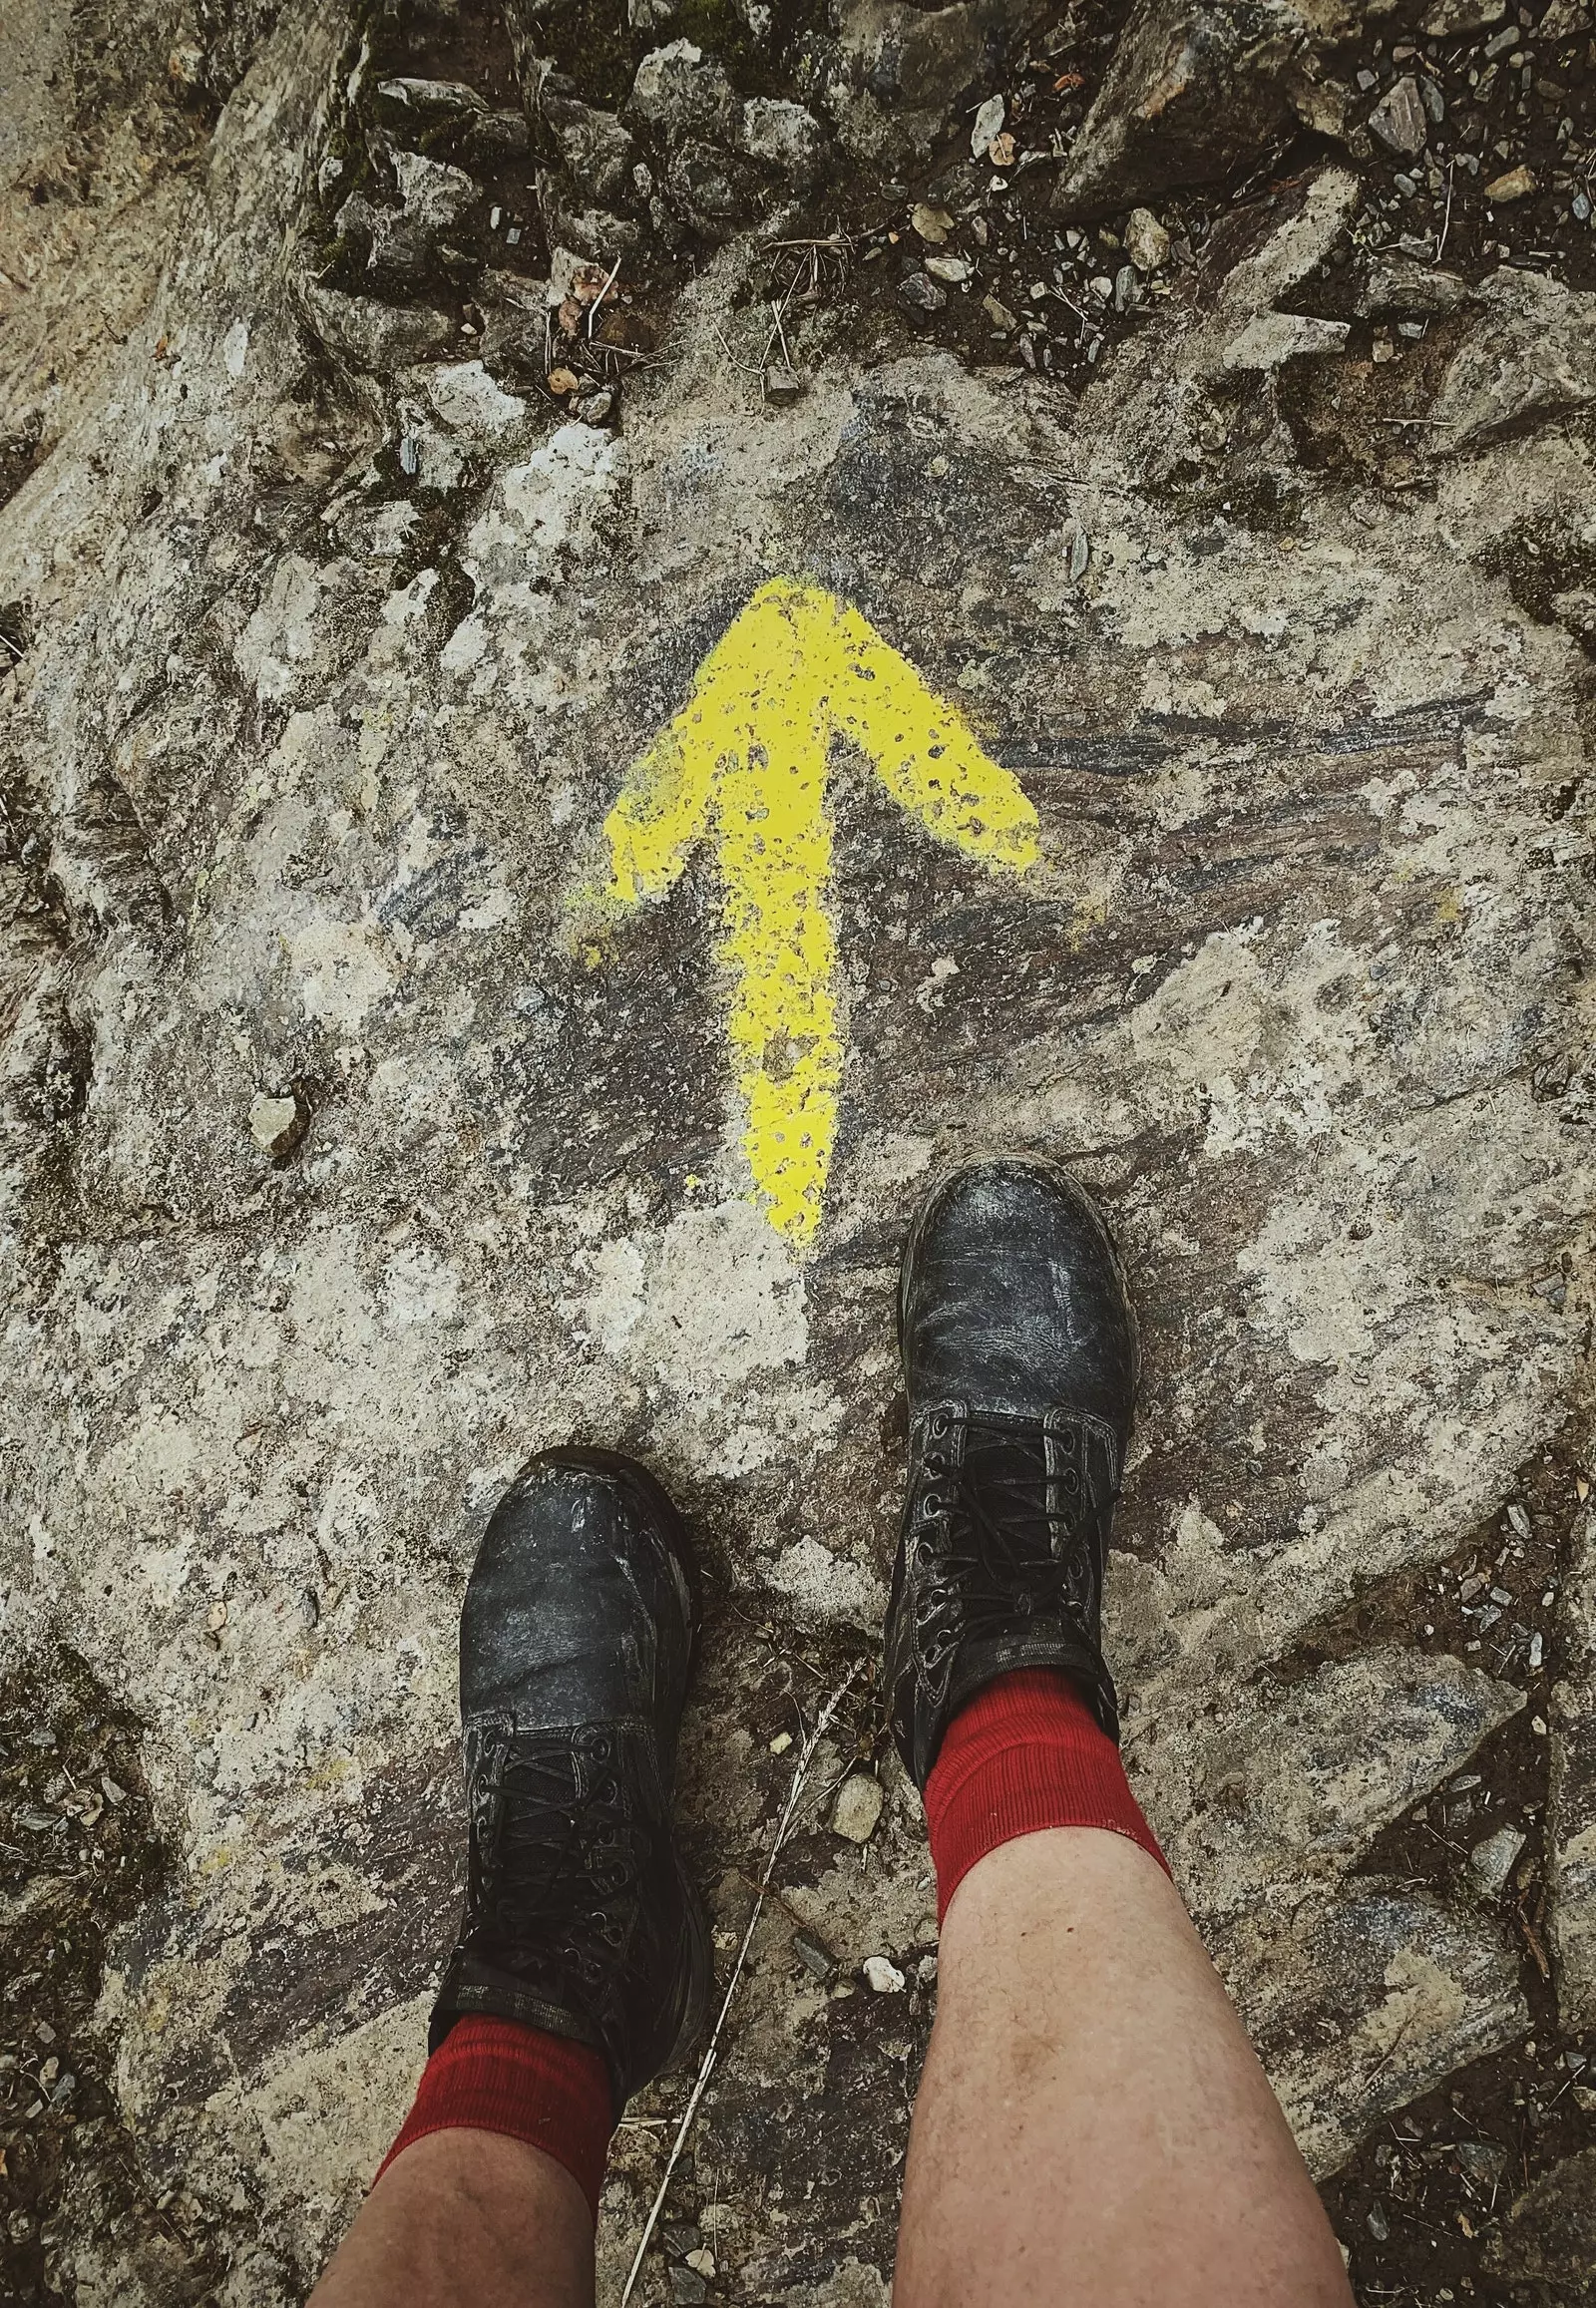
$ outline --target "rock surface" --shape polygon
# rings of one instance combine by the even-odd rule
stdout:
[[[1283,0],[1243,0],[1243,5],[1211,6],[1190,0],[1138,0],[1057,186],[1053,205],[1066,217],[1091,216],[1170,188],[1224,176],[1257,153],[1291,113],[1288,85],[1310,56],[1309,32],[1301,16]]]
[[[1551,1728],[1552,1763],[1548,1833],[1553,1955],[1560,2014],[1568,2028],[1596,2029],[1596,1542],[1595,1517],[1582,1518],[1578,1549],[1561,1605],[1570,1672],[1555,1688]]]
[[[1438,451],[1459,451],[1546,419],[1583,409],[1596,400],[1596,294],[1569,292],[1544,275],[1504,267],[1479,283],[1476,294],[1484,312],[1479,326],[1468,335],[1446,372],[1430,412]]]
[[[1487,2257],[1492,2274],[1535,2287],[1532,2297],[1549,2308],[1588,2308],[1596,2299],[1596,2146],[1555,2166],[1514,2201],[1500,2234],[1490,2245]]]
[[[855,154],[914,150],[969,82],[960,146],[1022,7],[851,12],[811,112],[683,51],[596,103],[544,80],[538,167],[576,232],[520,271],[490,189],[447,228],[504,234],[462,287],[390,184],[339,181],[353,28],[308,5],[285,10],[172,210],[148,200],[147,300],[49,402],[60,436],[0,516],[6,816],[0,870],[5,1643],[46,1663],[71,1641],[144,1729],[161,1886],[113,1943],[100,2010],[151,2201],[187,2190],[232,2308],[278,2308],[304,2291],[379,2160],[413,2084],[458,1884],[454,1638],[462,1584],[491,1506],[527,1451],[573,1433],[640,1451],[678,1491],[700,1537],[711,1609],[681,1766],[689,1861],[734,1946],[818,1696],[875,1657],[900,1499],[892,1277],[907,1208],[938,1167],[975,1143],[1035,1145],[1074,1164],[1123,1243],[1146,1361],[1107,1604],[1131,1772],[1318,2173],[1337,2170],[1390,2116],[1529,2031],[1517,1866],[1491,1902],[1424,1827],[1544,1704],[1534,1596],[1513,1593],[1524,1489],[1588,1400],[1592,1004],[1584,534],[1587,299],[1514,267],[1428,307],[1412,395],[1438,451],[1378,490],[1306,451],[1317,374],[1349,405],[1372,367],[1324,286],[1366,197],[1350,169],[1306,171],[1156,265],[1090,244],[1127,327],[1086,387],[872,340],[793,295],[781,402],[756,232],[819,154],[819,114]],[[959,711],[1037,814],[1039,864],[1005,881],[917,825],[851,751],[828,763],[829,924],[846,1046],[834,1157],[812,1250],[797,1257],[754,1192],[731,1042],[715,856],[590,941],[609,810],[728,623],[775,577],[846,599]],[[882,2304],[908,2106],[935,1994],[935,1908],[920,1813],[857,1675],[761,1923],[683,2182],[723,2227],[646,2268],[655,2301],[703,2247],[739,2297]],[[1561,1592],[1545,1927],[1564,2013],[1591,2009],[1589,1556]],[[542,363],[633,318],[606,275],[664,198],[705,221],[664,336],[609,377]],[[960,192],[919,183],[878,308],[992,309]],[[600,2297],[615,2300],[685,2088],[674,2079],[618,2137],[600,2230]],[[79,2294],[147,2307],[211,2279],[141,2259],[83,2193],[59,2217]],[[445,120],[514,145],[503,88],[464,102],[441,74],[381,99],[396,151]],[[350,264],[330,286],[325,223],[352,200]],[[69,356],[83,321],[50,286],[39,314]]]

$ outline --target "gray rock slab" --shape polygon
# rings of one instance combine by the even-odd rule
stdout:
[[[1216,1938],[1215,1957],[1241,2008],[1312,2172],[1321,2178],[1336,2170],[1382,2117],[1411,2100],[1452,2068],[1498,2050],[1526,2031],[1529,2020],[1514,1953],[1497,1923],[1453,1910],[1401,1886],[1367,1879],[1330,1903],[1305,1900],[1292,1913],[1255,1913]]]
[[[1273,1676],[1210,1698],[1177,1736],[1157,1738],[1149,1716],[1139,1714],[1128,1746],[1140,1793],[1183,1888],[1198,1913],[1214,1923],[1256,1902],[1345,1872],[1395,1812],[1420,1800],[1461,1767],[1483,1738],[1524,1706],[1524,1694],[1448,1657],[1374,1650],[1285,1685]]]
[[[1475,292],[1483,309],[1479,323],[1452,358],[1430,410],[1436,452],[1458,452],[1543,421],[1582,410],[1596,400],[1596,294],[1567,290],[1544,275],[1503,266],[1479,283]]]

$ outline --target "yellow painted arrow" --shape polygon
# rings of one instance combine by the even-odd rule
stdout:
[[[724,895],[721,959],[735,981],[726,1029],[746,1118],[742,1144],[771,1223],[798,1252],[809,1246],[819,1222],[834,1139],[843,1060],[837,1013],[835,936],[823,902],[832,871],[833,831],[826,797],[833,740],[852,739],[899,804],[936,837],[1000,871],[1022,873],[1037,861],[1036,812],[1015,779],[984,752],[966,722],[858,612],[817,587],[779,578],[761,586],[699,666],[687,705],[643,751],[605,824],[609,859],[608,908],[635,906],[670,889],[696,841],[713,831]]]

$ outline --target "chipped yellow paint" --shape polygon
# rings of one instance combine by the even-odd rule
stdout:
[[[762,585],[700,665],[685,707],[644,751],[606,822],[610,874],[605,905],[629,908],[669,890],[698,840],[713,833],[724,892],[721,958],[734,981],[726,1028],[745,1117],[742,1144],[769,1220],[797,1251],[809,1246],[819,1223],[834,1139],[843,1060],[838,1014],[835,935],[824,904],[834,854],[826,785],[834,740],[851,739],[901,806],[935,836],[999,871],[1020,874],[1038,860],[1036,812],[1015,779],[984,752],[967,723],[857,611],[817,588],[787,578]]]

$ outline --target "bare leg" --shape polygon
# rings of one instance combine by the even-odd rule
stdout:
[[[312,2295],[313,2308],[592,2308],[595,2294],[593,2222],[581,2188],[567,2169],[531,2145],[496,2133],[460,2128],[432,2132],[406,2148],[379,2180]]]
[[[936,2023],[910,2143],[895,2292],[895,2308],[1045,2308],[1064,2301],[1100,2308],[1349,2308],[1352,2296],[1337,2244],[1278,2104],[1174,1889],[1152,1858],[1124,1837],[1086,1827],[1026,1834],[988,1853],[958,1887],[943,1926]]]

